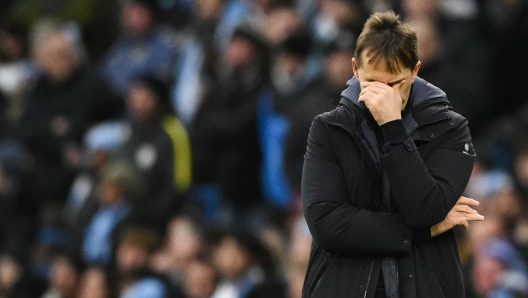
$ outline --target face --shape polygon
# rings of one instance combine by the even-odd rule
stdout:
[[[222,9],[222,1],[218,0],[198,0],[197,3],[196,10],[197,8],[197,15],[202,19],[215,19],[221,13]]]
[[[72,50],[65,36],[60,34],[52,34],[47,40],[42,43],[42,47],[37,51],[36,56],[37,61],[52,81],[57,82],[62,82],[67,80],[71,77],[75,70],[76,66],[75,60],[73,56]]]
[[[265,22],[265,29],[264,33],[268,42],[272,45],[277,45],[287,39],[295,30],[301,26],[301,20],[295,9],[291,8],[281,8],[273,11],[266,17]]]
[[[106,276],[105,272],[101,269],[97,268],[91,268],[86,271],[83,275],[81,279],[77,298],[105,298],[109,297],[108,289],[108,285],[106,281]]]
[[[129,4],[124,7],[122,14],[122,24],[125,31],[131,36],[135,37],[139,37],[143,36],[148,32],[151,27],[153,20],[152,14],[149,9],[139,4]]]
[[[214,264],[221,274],[232,280],[236,280],[241,277],[246,270],[251,266],[252,259],[248,252],[243,249],[233,237],[227,237],[222,240],[220,244],[216,249],[214,253],[213,260]]]
[[[230,42],[226,50],[225,55],[226,59],[231,66],[235,68],[243,68],[247,65],[251,63],[251,62],[256,56],[256,50],[251,42],[242,38],[234,37]]]
[[[50,279],[50,284],[61,293],[61,295],[67,296],[71,296],[75,289],[78,280],[78,275],[76,270],[66,259],[60,258],[56,260],[52,268]]]
[[[325,65],[325,75],[327,82],[332,89],[340,92],[345,85],[348,80],[353,74],[352,70],[350,68],[348,62],[350,61],[350,57],[354,54],[345,51],[341,52],[337,52],[330,55],[326,58]]]
[[[191,263],[187,271],[185,279],[185,289],[186,293],[189,298],[204,298],[211,297],[214,292],[216,288],[218,278],[214,269],[211,265],[197,261]]]
[[[492,292],[496,285],[501,275],[505,269],[503,265],[499,261],[492,258],[486,257],[479,257],[475,263],[474,267],[472,269],[472,279],[474,288],[477,293],[483,297],[488,295]]]
[[[105,206],[111,205],[116,203],[123,199],[124,197],[124,192],[123,190],[118,184],[114,183],[107,183],[102,187],[102,192],[100,198],[100,203]]]
[[[19,279],[21,275],[21,268],[19,264],[12,257],[5,256],[0,259],[0,286],[4,289],[10,289],[15,286],[16,283]]]
[[[147,267],[150,255],[148,251],[141,246],[125,243],[120,245],[117,251],[116,259],[117,267],[120,272],[128,272],[139,269]]]
[[[168,241],[173,258],[177,260],[181,263],[186,263],[193,259],[198,253],[202,245],[200,237],[194,229],[193,224],[190,220],[183,218],[179,218],[170,223],[169,228],[169,236]]]
[[[135,121],[140,122],[147,122],[152,119],[156,115],[158,108],[158,99],[155,93],[146,87],[141,84],[135,84],[131,89],[128,95],[127,104],[130,114]]]
[[[418,62],[412,71],[410,69],[402,67],[400,73],[390,73],[388,70],[383,60],[376,64],[372,63],[368,63],[369,59],[366,51],[362,53],[362,63],[361,68],[354,57],[352,60],[352,66],[355,77],[361,82],[372,82],[376,81],[392,86],[397,84],[404,80],[406,80],[399,89],[400,95],[402,99],[402,111],[407,104],[412,84],[416,78],[421,64],[421,62]]]

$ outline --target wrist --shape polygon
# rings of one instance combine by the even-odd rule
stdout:
[[[441,222],[441,223],[434,225],[436,226],[431,227],[431,237],[435,237],[445,232],[444,227],[444,221]]]
[[[402,120],[401,115],[400,116],[388,117],[385,119],[381,119],[378,123],[380,127],[388,123],[400,120]]]

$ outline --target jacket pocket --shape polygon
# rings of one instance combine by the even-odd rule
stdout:
[[[336,256],[325,272],[316,283],[313,294],[308,297],[313,298],[326,298],[330,297],[335,298],[354,298],[359,297],[363,298],[368,285],[368,281],[375,282],[374,277],[377,273],[372,270],[374,261],[369,258],[355,258]]]

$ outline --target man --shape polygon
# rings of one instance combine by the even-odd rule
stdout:
[[[164,229],[169,220],[183,205],[188,190],[192,182],[191,167],[192,168],[189,138],[186,129],[171,110],[167,83],[155,75],[148,74],[133,79],[126,101],[129,121],[131,130],[129,138],[123,146],[122,155],[128,162],[132,163],[139,175],[144,193],[133,204],[131,215],[131,219],[157,228]]]
[[[416,76],[421,65],[418,59],[416,34],[392,12],[374,14],[370,17],[356,43],[355,57],[352,61],[354,76],[347,84],[338,108],[314,118],[310,131],[304,165],[302,183],[303,208],[313,239],[311,255],[303,289],[303,297],[403,297],[464,297],[464,288],[453,226],[460,225],[467,229],[468,222],[483,219],[473,208],[479,203],[461,196],[471,174],[475,156],[466,119],[452,111],[444,92]]]
[[[152,74],[166,81],[171,81],[173,78],[172,74],[177,60],[180,43],[177,34],[160,24],[161,9],[156,0],[131,0],[122,2],[121,19],[122,35],[109,50],[102,62],[101,69],[103,76],[118,95],[125,98],[135,78]]]

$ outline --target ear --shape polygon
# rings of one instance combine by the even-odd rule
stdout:
[[[352,58],[351,63],[352,63],[352,67],[355,78],[359,80],[359,75],[358,68],[359,70],[358,64],[355,58]]]
[[[411,79],[413,83],[416,78],[421,65],[421,61],[418,61],[413,70],[412,74],[412,78]]]

